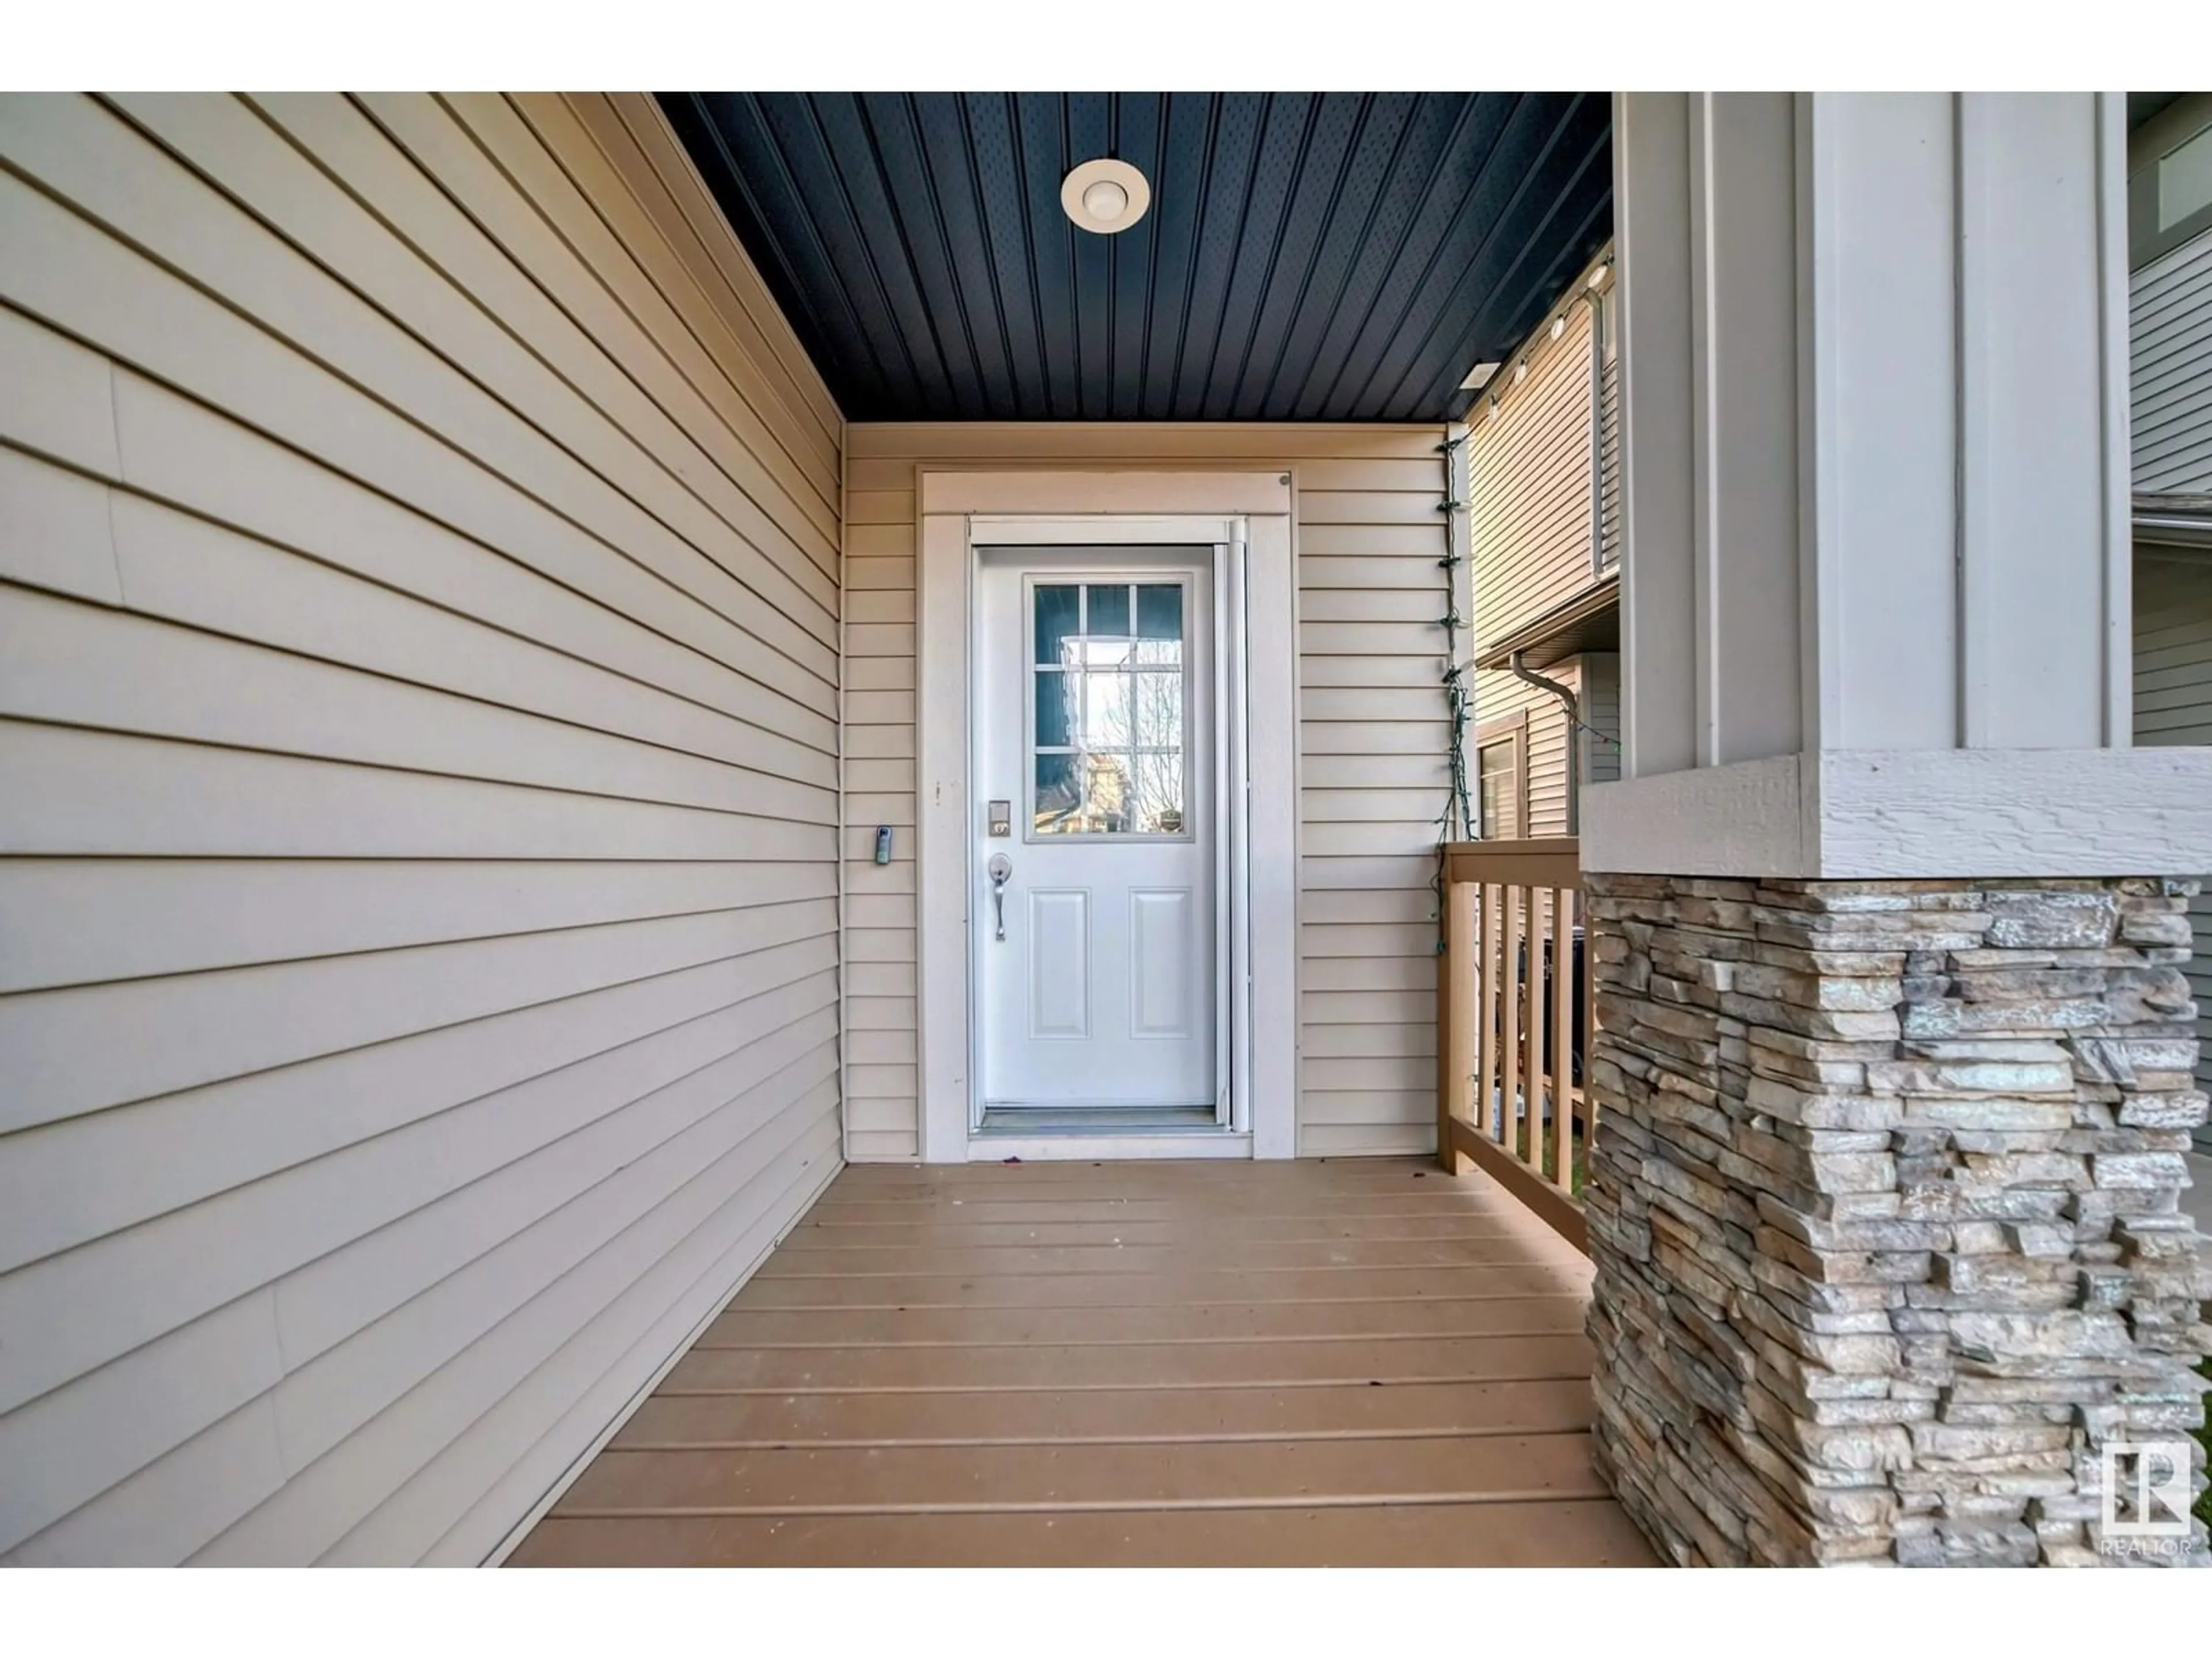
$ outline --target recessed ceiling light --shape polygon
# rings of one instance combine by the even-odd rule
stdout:
[[[1462,381],[1461,390],[1479,391],[1485,386],[1503,365],[1495,362],[1477,363]]]
[[[1127,229],[1142,218],[1149,205],[1151,188],[1137,167],[1119,160],[1101,158],[1082,163],[1065,176],[1060,192],[1061,206],[1078,228],[1103,234],[1113,234]]]

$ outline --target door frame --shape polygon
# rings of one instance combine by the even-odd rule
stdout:
[[[972,521],[969,541],[978,602],[971,606],[970,662],[990,647],[983,586],[994,556],[1012,555],[1000,568],[1019,580],[1020,659],[1033,661],[1034,589],[1040,581],[1085,584],[1173,580],[1186,595],[1183,615],[1192,626],[1187,665],[1195,672],[1182,703],[1182,753],[1203,757],[1190,778],[1187,805],[1203,811],[1206,822],[1174,838],[1204,849],[1208,975],[1212,1006],[1209,1102],[1219,1128],[1248,1137],[1233,1092],[1235,1033],[1249,1018],[1233,928],[1242,908],[1234,902],[1244,864],[1241,799],[1232,795],[1228,781],[1243,739],[1236,717],[1242,699],[1229,690],[1242,640],[1243,521],[1193,520],[1194,526],[1226,536],[1211,544],[1102,542],[1091,532],[1073,547],[1039,542],[1028,534],[1036,520],[979,517]],[[969,930],[970,1008],[977,1010],[971,1042],[970,1134],[977,1134],[994,1103],[990,1097],[988,988],[994,915]],[[1025,753],[1012,804],[1018,837],[969,848],[970,915],[985,910],[988,884],[975,862],[1002,849],[1027,860],[1049,843],[1062,853],[1076,849],[1065,841],[1048,843],[1032,831],[1031,778]],[[981,800],[1003,793],[1007,779],[987,787],[988,715],[970,701],[970,775]],[[1019,722],[1024,744],[1034,732],[1035,675],[1024,673]],[[1011,1137],[1001,1128],[990,1135],[994,1150]],[[1070,555],[1063,569],[1049,568],[1054,554]],[[1126,847],[1125,837],[1100,838]]]
[[[922,1161],[959,1164],[971,1158],[1294,1157],[1296,1151],[1297,890],[1296,595],[1290,475],[1283,472],[984,472],[921,471],[918,477],[916,703],[917,1036]],[[971,944],[973,864],[981,800],[973,793],[969,680],[977,549],[988,545],[1058,544],[1096,546],[1205,545],[1224,549],[1232,592],[1242,573],[1243,659],[1224,677],[1232,744],[1243,760],[1243,811],[1223,813],[1231,855],[1229,963],[1234,1030],[1228,1048],[1234,1131],[1169,1136],[1067,1135],[969,1142],[978,1070]],[[1224,608],[1216,617],[1217,650],[1238,634]]]

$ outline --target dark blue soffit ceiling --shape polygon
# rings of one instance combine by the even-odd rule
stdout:
[[[1611,222],[1610,105],[1604,94],[661,94],[662,106],[849,419],[1440,421],[1465,406],[1457,388],[1475,362],[1504,358],[1606,240]],[[1060,211],[1059,185],[1073,165],[1100,155],[1132,161],[1152,184],[1145,219],[1115,237],[1078,231]]]

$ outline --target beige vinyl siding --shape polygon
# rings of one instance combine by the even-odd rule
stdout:
[[[1594,575],[1591,550],[1590,398],[1591,307],[1576,299],[1560,313],[1566,325],[1557,341],[1540,327],[1528,356],[1528,375],[1516,385],[1510,366],[1498,377],[1496,408],[1485,398],[1470,416],[1471,526],[1475,631],[1478,651],[1539,617],[1589,586]]]
[[[839,1166],[836,859],[840,428],[834,406],[646,99],[0,97],[0,1559],[13,1562],[477,1562],[495,1550],[726,1297]]]
[[[1593,583],[1591,414],[1593,351],[1600,353],[1600,459],[1605,475],[1599,546],[1608,564],[1618,560],[1620,530],[1619,361],[1607,330],[1599,322],[1584,284],[1578,281],[1554,314],[1562,329],[1554,340],[1548,319],[1468,415],[1474,631],[1477,653],[1583,592]],[[1479,726],[1527,714],[1529,820],[1522,833],[1540,836],[1567,834],[1566,779],[1578,751],[1560,700],[1502,670],[1474,674],[1475,720]],[[1606,654],[1556,662],[1540,672],[1577,692],[1591,726],[1618,738],[1619,660]],[[1586,782],[1618,777],[1618,748],[1591,741],[1580,758]],[[1516,381],[1513,368],[1523,362],[1528,372]]]
[[[1445,705],[1440,687],[1443,471],[1437,428],[1139,424],[856,425],[848,429],[848,552],[847,886],[848,894],[847,1020],[851,1052],[848,1155],[857,1160],[915,1157],[913,596],[917,465],[1000,470],[1029,465],[1279,469],[1295,475],[1301,693],[1299,1150],[1305,1156],[1419,1152],[1434,1147],[1433,848],[1447,785]],[[893,863],[872,864],[876,824],[895,826]]]
[[[1619,565],[1622,530],[1622,465],[1620,415],[1620,365],[1617,345],[1617,313],[1611,291],[1602,297],[1603,354],[1601,423],[1601,462],[1602,469],[1602,539],[1601,563],[1607,568]]]
[[[2141,745],[2212,745],[2212,562],[2205,556],[2137,554],[2135,568],[2134,740]],[[2201,1049],[2197,1073],[2200,1085],[2212,1089],[2212,890],[2202,891],[2191,906],[2195,955],[2187,968],[2198,1009]],[[2203,878],[2212,890],[2212,872]]]
[[[847,1054],[846,1154],[855,1160],[912,1158],[917,1152],[916,885],[915,846],[915,510],[911,478],[899,489],[875,489],[863,473],[848,480],[846,575],[848,592],[843,748],[846,756],[844,1005]],[[873,861],[877,826],[892,830],[890,863]]]
[[[1566,781],[1570,751],[1569,725],[1562,702],[1556,697],[1502,671],[1476,672],[1475,696],[1481,725],[1525,714],[1524,761],[1527,769],[1527,822],[1517,830],[1518,837],[1566,835]],[[1571,660],[1544,670],[1545,676],[1579,692],[1580,677],[1577,662]]]
[[[2135,490],[2150,494],[2212,493],[2212,232],[2208,232],[2154,260],[2130,277],[2130,427]]]
[[[1592,653],[1558,662],[1542,671],[1542,675],[1574,692],[1581,702],[1583,719],[1592,730],[1577,746],[1564,703],[1557,697],[1503,671],[1480,671],[1474,675],[1475,696],[1482,725],[1525,715],[1524,753],[1527,773],[1528,822],[1518,833],[1536,838],[1569,834],[1566,781],[1571,763],[1581,765],[1583,782],[1611,781],[1619,777],[1620,701],[1617,654]]]

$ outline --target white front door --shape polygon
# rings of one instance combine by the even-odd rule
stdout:
[[[979,559],[973,711],[976,764],[972,939],[978,957],[980,1105],[993,1127],[1009,1115],[1061,1114],[1142,1122],[1146,1114],[1216,1115],[1222,1108],[1216,908],[1220,841],[1217,806],[1211,549],[993,549]]]

